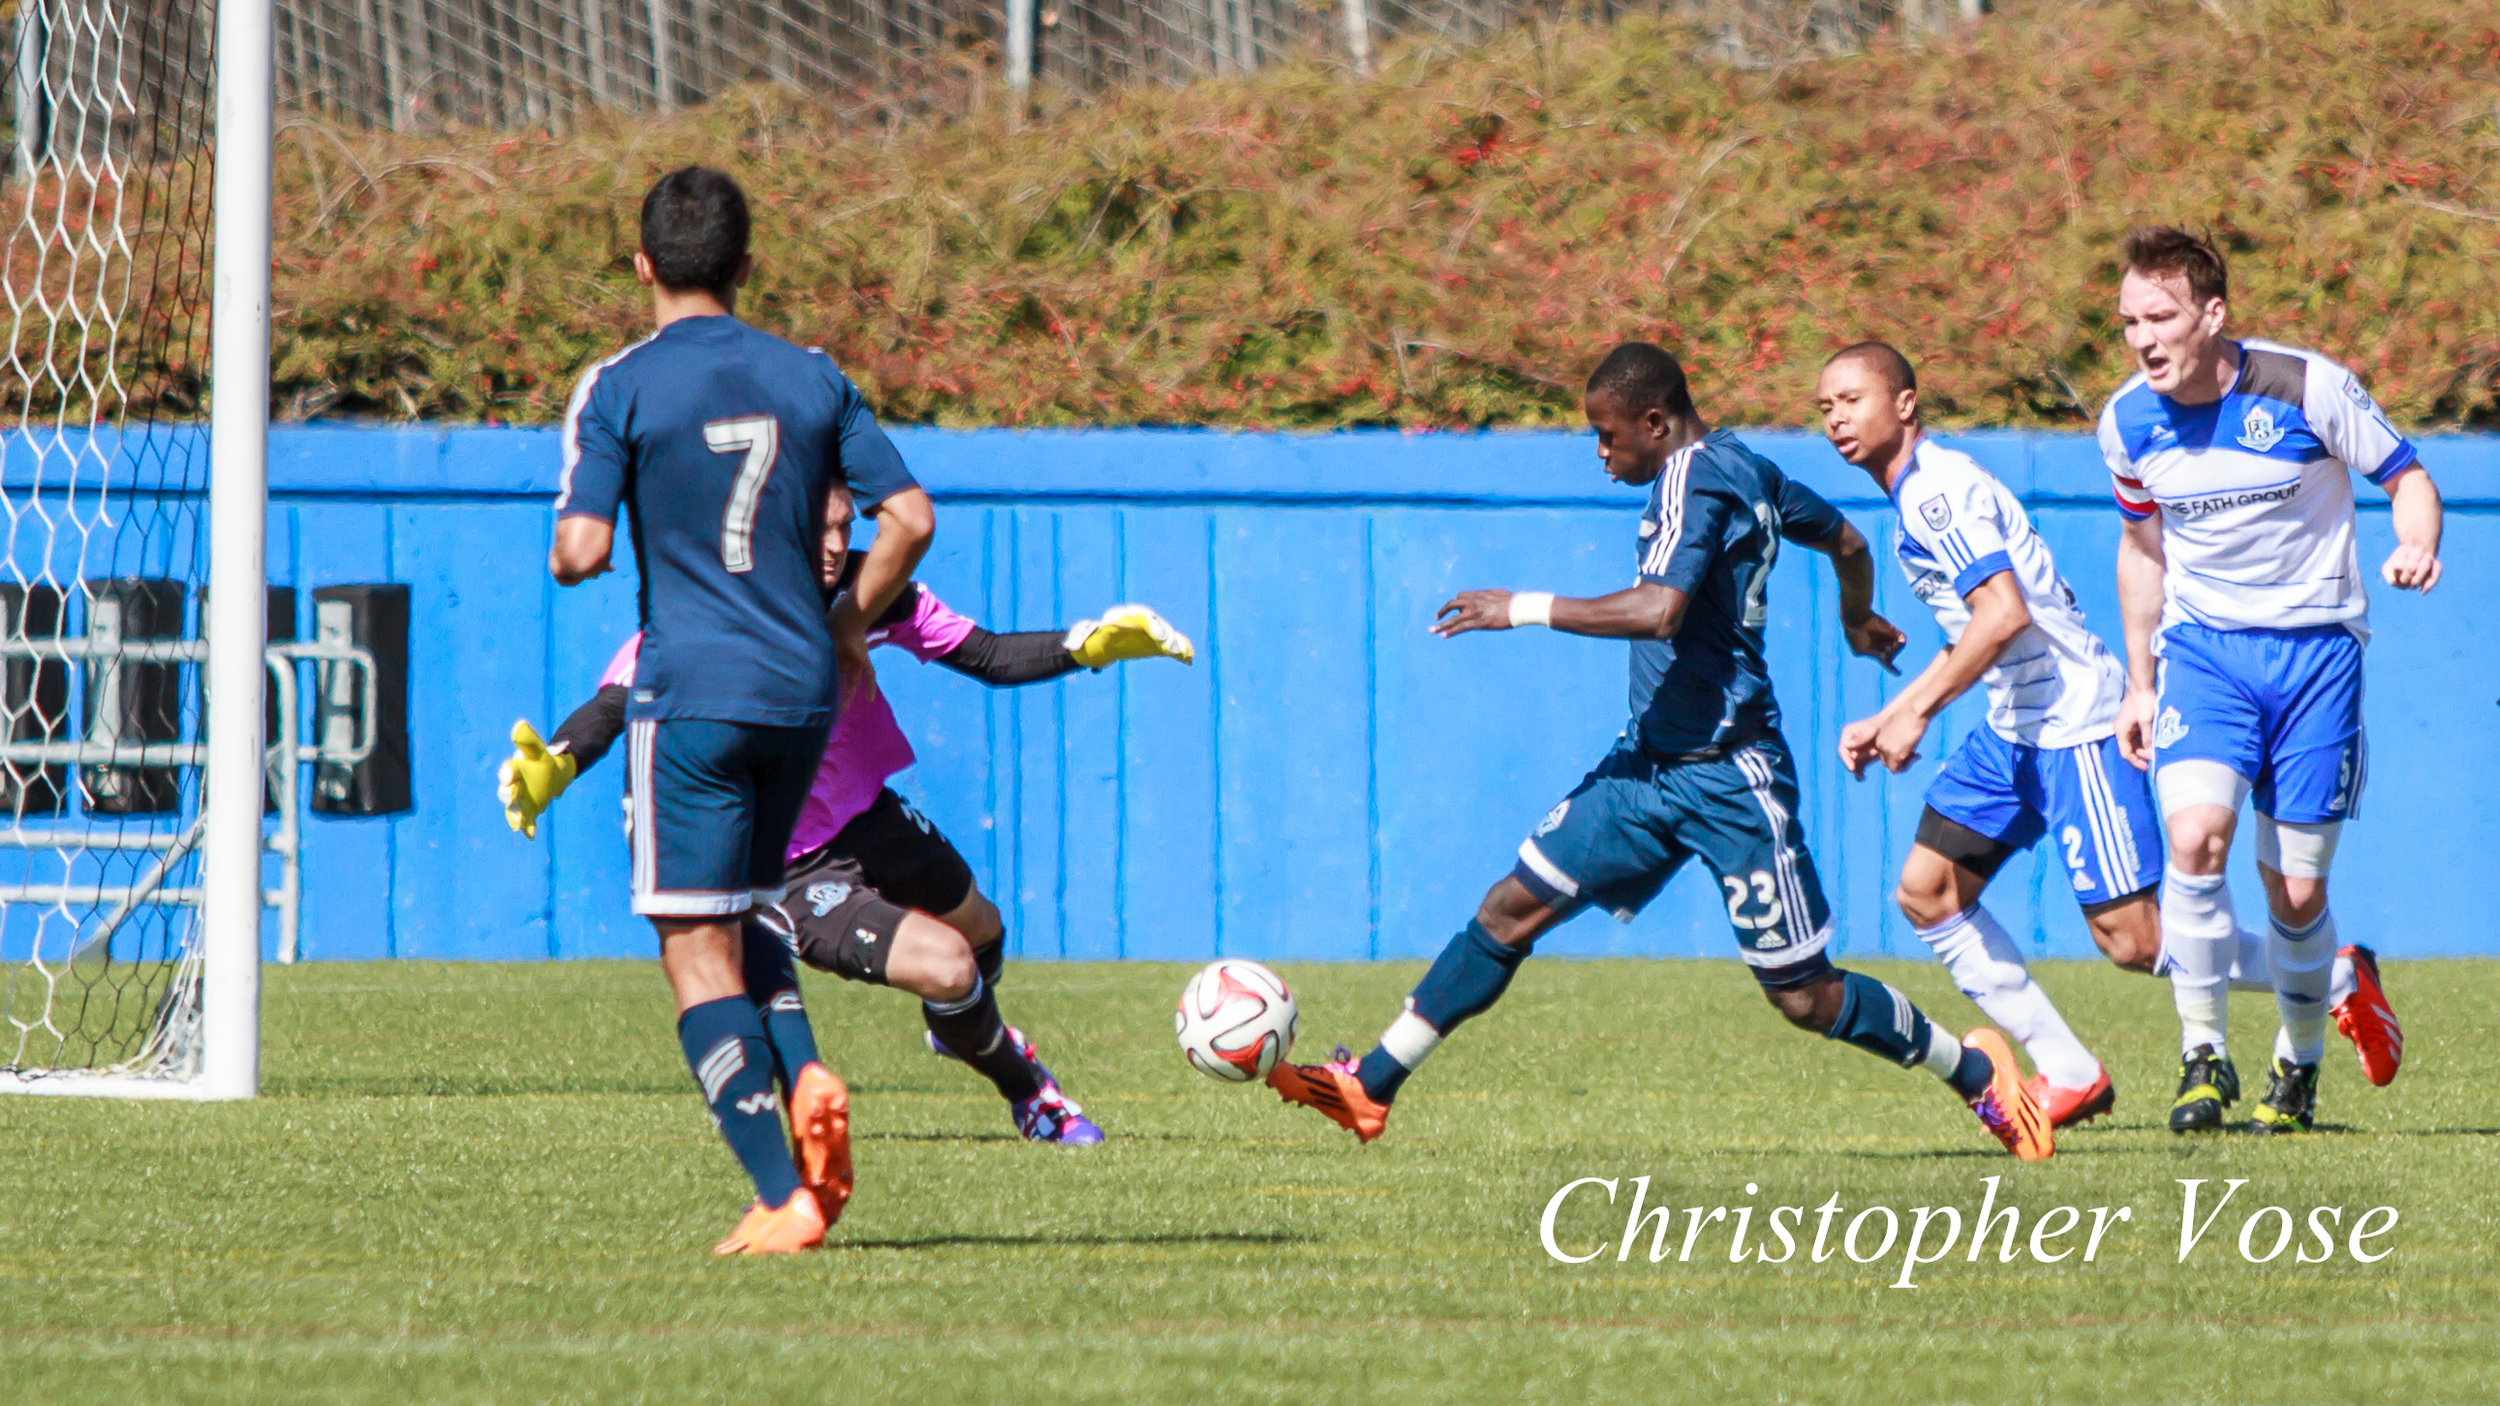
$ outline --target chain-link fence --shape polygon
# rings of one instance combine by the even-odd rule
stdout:
[[[991,85],[1078,91],[1246,74],[1298,57],[1314,57],[1365,73],[1384,55],[1455,49],[1530,20],[1609,23],[1629,13],[1697,18],[1735,59],[1845,46],[1887,24],[1921,25],[1952,11],[1975,14],[1985,0],[277,0],[277,86],[280,105],[352,125],[403,130],[447,126],[560,129],[584,107],[663,112],[703,102],[741,84],[764,83],[907,110],[961,110]],[[23,0],[4,14],[18,73],[11,112],[23,170],[28,146],[59,121],[49,102],[58,86],[32,82],[70,23],[96,27],[100,11],[137,33],[146,16],[185,0]]]

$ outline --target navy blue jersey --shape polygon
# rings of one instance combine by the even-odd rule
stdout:
[[[837,479],[848,484],[862,513],[915,482],[853,385],[821,351],[803,349],[723,315],[683,319],[590,369],[574,392],[565,423],[559,516],[587,515],[611,522],[627,506],[640,583],[641,650],[627,712],[635,719],[686,718],[793,727],[830,723],[839,681],[817,571],[826,497]]]
[[[1781,539],[1820,543],[1845,523],[1839,511],[1722,429],[1671,456],[1652,488],[1640,525],[1639,580],[1682,590],[1690,598],[1681,626],[1672,641],[1634,640],[1631,650],[1632,735],[1645,749],[1681,755],[1776,729],[1780,720],[1762,649],[1767,587]]]

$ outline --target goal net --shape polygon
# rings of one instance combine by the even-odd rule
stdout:
[[[213,184],[219,14],[209,0],[17,0],[8,24],[10,149],[0,175],[0,285],[11,343],[0,371],[0,906],[0,1090],[210,1096],[250,1093],[234,1065],[208,1079],[219,907],[235,927],[237,882],[250,894],[251,960],[258,961],[260,640],[257,626],[233,632],[243,666],[211,661],[211,637],[237,613],[210,614],[211,537],[223,552],[248,511],[248,553],[218,583],[259,612],[264,474],[257,447],[239,467],[234,522],[213,522],[210,411],[211,302],[220,206]],[[213,747],[207,700],[227,690],[250,694],[236,747]],[[211,753],[241,755],[252,794],[211,810]],[[253,279],[249,238],[233,272],[266,303],[266,193]],[[257,405],[237,404],[255,446],[265,415],[265,320],[257,338],[262,358]],[[266,192],[266,57],[262,58],[258,178]],[[244,1071],[256,1075],[257,965],[248,984],[253,1024]]]

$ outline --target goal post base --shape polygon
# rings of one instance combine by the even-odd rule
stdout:
[[[253,1098],[254,1090],[247,1086],[223,1091],[204,1079],[179,1080],[133,1075],[113,1075],[82,1071],[24,1073],[0,1071],[0,1095],[60,1096],[140,1100],[225,1101]]]

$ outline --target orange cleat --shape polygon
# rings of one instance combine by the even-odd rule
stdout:
[[[2060,1129],[2080,1125],[2113,1110],[2115,1099],[2114,1087],[2106,1069],[2102,1069],[2091,1087],[2079,1089],[2063,1088],[2050,1084],[2045,1075],[2036,1075],[2024,1085],[2025,1092],[2042,1108],[2053,1128]]]
[[[797,1167],[803,1184],[813,1192],[828,1226],[840,1218],[854,1189],[854,1174],[848,1135],[848,1097],[846,1085],[821,1063],[811,1062],[800,1070],[794,1082],[789,1107]]]
[[[760,1204],[752,1205],[729,1237],[715,1246],[714,1255],[749,1255],[791,1253],[819,1247],[825,1239],[828,1223],[812,1190],[802,1185],[781,1208],[767,1208]]]
[[[1978,1050],[1990,1060],[1993,1068],[1991,1086],[1968,1104],[1984,1125],[2020,1161],[2045,1161],[2054,1154],[2054,1133],[2048,1117],[2025,1089],[2011,1048],[2001,1033],[1985,1027],[1973,1031],[1962,1041],[1966,1047]]]
[[[2370,1084],[2384,1088],[2397,1076],[2403,1057],[2403,1034],[2381,987],[2374,952],[2365,946],[2347,945],[2338,952],[2352,962],[2356,986],[2354,992],[2331,1011],[2337,1030],[2354,1044]]]
[[[1355,1066],[1349,1053],[1339,1046],[1337,1058],[1323,1065],[1278,1064],[1270,1071],[1266,1082],[1287,1102],[1312,1107],[1355,1134],[1361,1142],[1368,1143],[1383,1132],[1391,1106],[1373,1101],[1365,1092],[1355,1074]]]

